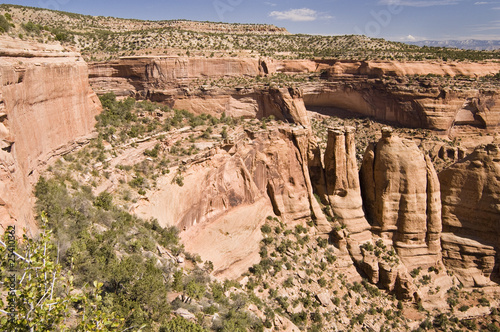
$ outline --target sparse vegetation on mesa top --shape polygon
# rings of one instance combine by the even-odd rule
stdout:
[[[500,59],[500,53],[452,49],[436,47],[423,47],[354,35],[346,36],[290,35],[283,29],[268,25],[234,24],[183,21],[146,21],[105,17],[95,17],[57,11],[3,4],[0,8],[0,12],[12,15],[14,24],[18,26],[29,24],[43,28],[44,33],[30,31],[28,34],[39,40],[47,41],[56,39],[68,44],[76,46],[87,60],[102,60],[124,56],[157,54],[175,56],[188,54],[195,56],[268,56],[280,58],[328,58],[364,60],[370,59],[423,60],[435,59],[448,60],[473,60]]]

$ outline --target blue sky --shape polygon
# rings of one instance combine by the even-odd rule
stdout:
[[[144,0],[20,0],[6,2],[16,4],[54,9],[85,14],[154,20],[171,19],[183,19],[207,21],[247,23],[268,23],[287,28],[291,33],[319,34],[326,35],[359,34],[399,41],[406,41],[428,39],[436,40],[455,39],[500,39],[500,1],[448,0],[316,0],[303,1],[293,0]]]

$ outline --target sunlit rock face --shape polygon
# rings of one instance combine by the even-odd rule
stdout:
[[[60,45],[38,44],[5,37],[0,38],[0,47],[3,51],[0,59],[0,222],[3,227],[14,224],[21,230],[25,227],[33,227],[33,212],[32,185],[37,179],[37,171],[52,158],[58,156],[92,132],[95,124],[95,117],[101,110],[101,104],[89,85],[87,65],[77,53],[65,52]]]
[[[441,186],[443,213],[443,231],[442,242],[444,263],[459,274],[461,281],[468,285],[487,285],[491,279],[498,280],[498,255],[500,227],[500,150],[499,145],[478,146],[473,153],[443,171],[439,175]]]
[[[418,148],[414,142],[396,137],[389,128],[384,128],[382,139],[377,143],[369,146],[366,152],[361,169],[361,185],[363,196],[363,201],[368,220],[372,223],[372,230],[384,238],[391,239],[396,249],[406,266],[410,267],[417,266],[435,265],[440,258],[441,210],[440,201],[440,187],[436,172],[430,161]]]

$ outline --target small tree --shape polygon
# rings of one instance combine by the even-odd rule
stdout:
[[[114,313],[109,314],[103,311],[101,298],[98,294],[102,285],[95,284],[96,288],[92,292],[76,295],[73,291],[73,278],[71,274],[63,275],[61,265],[51,259],[50,254],[54,248],[50,239],[51,232],[46,229],[47,218],[44,212],[41,217],[41,233],[38,240],[32,239],[23,234],[24,256],[16,252],[13,245],[8,246],[2,241],[0,248],[0,274],[3,279],[3,290],[8,293],[6,304],[0,298],[0,325],[4,331],[58,331],[67,330],[67,323],[71,306],[76,303],[83,303],[83,308],[78,315],[76,326],[78,331],[104,331],[115,331],[121,324],[121,320],[115,317]],[[12,260],[15,252],[16,259]]]

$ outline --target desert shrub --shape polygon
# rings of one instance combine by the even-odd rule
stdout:
[[[25,31],[29,33],[40,34],[41,30],[43,30],[43,28],[42,26],[38,24],[34,24],[33,22],[29,21],[28,23],[24,24],[22,24],[22,26]]]
[[[137,116],[132,113],[133,108],[135,105],[135,100],[132,98],[128,98],[122,101],[117,101],[116,96],[113,92],[108,93],[100,97],[101,104],[103,105],[103,112],[96,117],[98,121],[97,125],[96,125],[98,129],[103,128],[110,126],[117,127],[122,126],[133,121],[137,121]]]
[[[266,224],[262,226],[261,229],[262,233],[267,234],[271,233],[272,232],[272,228],[267,224]]]
[[[159,331],[162,332],[204,332],[208,331],[206,330],[202,327],[181,317],[175,317],[175,318],[169,321],[160,327]]]
[[[96,198],[94,202],[94,205],[99,208],[101,208],[107,211],[111,209],[112,205],[113,196],[110,193],[106,192],[101,192]]]
[[[11,26],[9,22],[8,21],[5,16],[1,15],[0,16],[0,32],[8,32],[10,30]]]
[[[144,151],[144,155],[147,156],[154,158],[157,158],[159,153],[159,151],[161,147],[160,143],[156,144],[154,148],[150,150],[148,149]]]
[[[480,298],[479,297],[478,301],[481,306],[490,306],[490,303],[488,299],[484,297]]]
[[[37,239],[31,239],[24,235],[22,243],[15,243],[14,247],[18,255],[15,268],[25,276],[20,281],[14,281],[16,290],[15,301],[8,295],[6,308],[1,300],[0,307],[4,313],[8,311],[12,315],[0,317],[1,326],[7,331],[57,331],[68,330],[69,326],[66,317],[71,306],[75,306],[76,313],[71,322],[73,330],[78,331],[97,330],[98,325],[101,331],[110,331],[121,330],[122,320],[116,315],[107,310],[99,294],[102,284],[94,282],[94,290],[77,293],[73,292],[72,275],[65,275],[62,266],[51,257],[51,253],[55,250],[51,237],[51,232],[46,228],[47,222],[46,214],[41,214],[41,233]],[[13,273],[12,267],[8,267],[9,257],[12,253],[9,249],[0,246],[0,274],[4,275],[9,268],[9,274]],[[2,287],[8,292],[11,283],[4,282]]]

